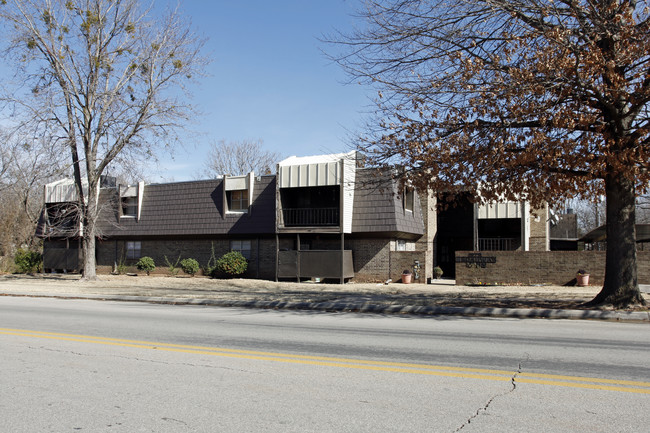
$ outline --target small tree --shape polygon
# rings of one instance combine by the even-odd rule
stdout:
[[[181,268],[183,272],[192,276],[193,276],[199,271],[200,267],[199,263],[195,259],[189,258],[185,258],[187,259],[183,259],[180,263]]]
[[[214,244],[212,242],[211,244],[211,255],[207,263],[203,269],[203,272],[205,276],[215,277],[216,266],[217,260],[215,252]]]
[[[150,257],[146,256],[141,258],[140,258],[138,262],[137,261],[136,266],[138,270],[145,271],[147,275],[148,275],[155,270],[156,266],[154,260]]]
[[[170,276],[176,276],[178,273],[178,268],[180,260],[180,254],[179,256],[174,263],[170,262],[166,255],[165,257],[164,255],[164,259],[167,266],[168,272]]]
[[[231,251],[231,252],[224,254],[221,258],[217,260],[217,270],[223,274],[230,276],[235,276],[240,275],[246,272],[248,263],[246,259],[240,252],[236,251]]]

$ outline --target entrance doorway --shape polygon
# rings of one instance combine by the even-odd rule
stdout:
[[[439,194],[438,199],[437,228],[436,241],[437,248],[436,249],[437,265],[443,270],[443,275],[447,277],[455,278],[455,255],[456,251],[472,251],[474,248],[473,242],[474,234],[474,205],[470,202],[468,194]]]

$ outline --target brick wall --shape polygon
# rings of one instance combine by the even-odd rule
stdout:
[[[401,279],[402,272],[407,269],[413,272],[413,265],[416,260],[420,261],[421,268],[419,272],[420,280],[416,280],[414,274],[412,282],[417,283],[426,283],[427,279],[427,272],[428,270],[426,264],[426,251],[390,251],[390,278],[394,281],[400,281]]]
[[[548,205],[546,204],[543,208],[537,209],[531,209],[530,216],[530,228],[529,251],[548,251],[550,248],[549,223],[549,214]]]
[[[603,283],[605,267],[605,252],[601,251],[530,251],[526,252],[493,251],[482,253],[482,257],[496,257],[496,263],[487,263],[484,268],[474,265],[468,266],[464,263],[456,263],[456,284],[493,283],[538,284],[572,284],[576,273],[580,269],[586,270],[590,275],[590,284],[598,285]],[[639,284],[650,284],[650,251],[637,251]],[[455,257],[465,257],[476,252],[459,251]]]
[[[353,258],[355,277],[360,280],[384,281],[391,277],[389,275],[391,254],[390,249],[390,239],[345,239],[346,249],[351,249],[353,252]]]
[[[425,280],[433,277],[433,265],[436,261],[435,253],[436,249],[435,239],[437,231],[437,200],[435,195],[431,190],[420,191],[419,197],[421,204],[425,233],[416,243],[416,251],[421,251],[425,252],[425,257],[421,264],[426,268],[423,274]]]

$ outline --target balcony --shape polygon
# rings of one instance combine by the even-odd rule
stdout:
[[[340,212],[338,207],[330,207],[328,208],[289,208],[281,210],[283,213],[284,227],[335,227],[340,225]]]
[[[479,238],[479,251],[514,251],[521,247],[521,238]]]

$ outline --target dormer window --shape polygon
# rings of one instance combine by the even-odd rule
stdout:
[[[250,174],[239,176],[224,176],[224,194],[223,198],[224,202],[224,206],[226,213],[237,214],[249,213],[252,205],[252,198],[254,179],[254,172],[248,173]]]
[[[122,197],[121,201],[122,207],[122,217],[137,217],[137,213],[138,203],[137,197]]]
[[[119,189],[120,211],[121,209],[120,217],[140,219],[140,208],[142,204],[142,197],[144,193],[144,182],[140,182],[136,185],[120,185]]]
[[[234,190],[230,191],[226,191],[228,210],[232,212],[247,212],[249,205],[249,197],[248,190]]]

